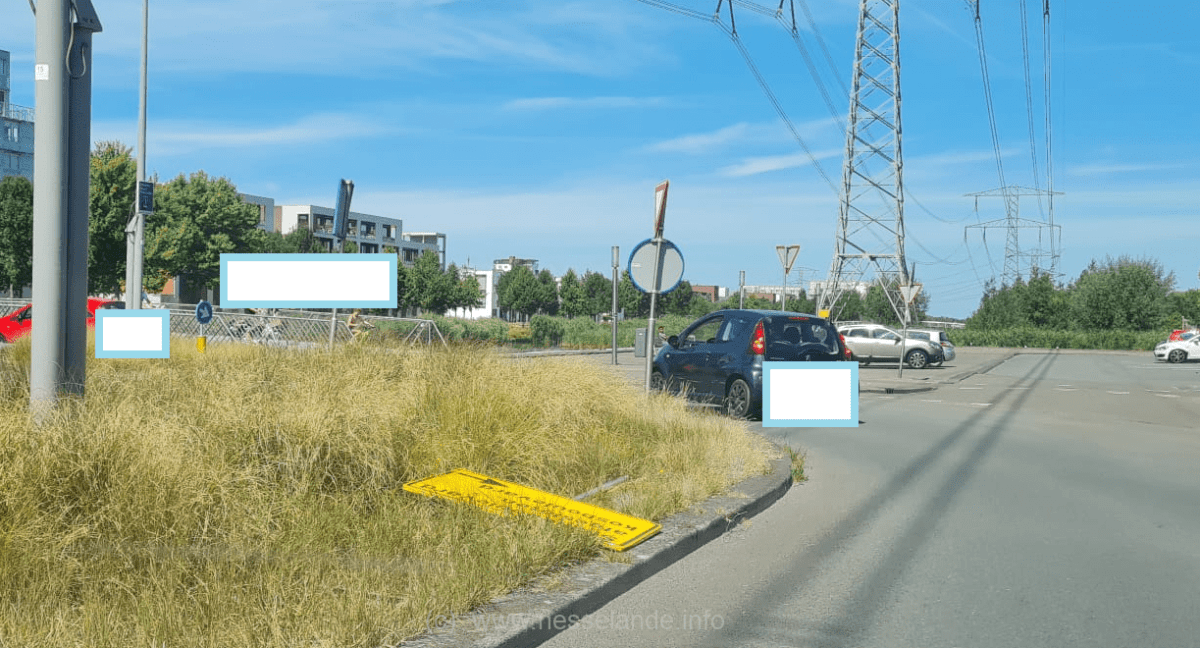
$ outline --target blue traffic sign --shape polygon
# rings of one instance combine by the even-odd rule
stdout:
[[[195,314],[197,321],[201,324],[207,324],[212,320],[213,312],[213,307],[208,301],[202,301],[197,304]]]
[[[138,211],[145,214],[150,214],[154,212],[153,205],[154,183],[147,181],[140,181],[138,184]]]

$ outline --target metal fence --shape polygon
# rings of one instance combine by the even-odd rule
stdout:
[[[292,348],[315,348],[329,346],[331,313],[284,309],[247,313],[215,310],[212,320],[203,327],[207,345],[235,342]],[[334,325],[334,343],[369,342],[394,346],[439,343],[446,345],[445,339],[432,320],[375,316],[359,316],[363,324],[357,333],[348,326],[349,311],[342,311]],[[195,318],[195,305],[169,304],[171,336],[196,339],[201,334],[201,326]],[[31,300],[0,298],[0,317],[6,316],[29,304]]]
[[[214,312],[212,321],[203,326],[207,344],[235,342],[292,348],[315,348],[328,346],[332,314],[307,311],[273,310],[251,313]],[[334,325],[334,343],[345,343],[364,341],[388,345],[447,344],[433,320],[368,316],[361,316],[362,325],[356,333],[348,324],[349,314],[339,315]],[[171,306],[171,333],[173,337],[196,338],[201,334],[201,325],[196,321],[194,309]]]
[[[0,318],[11,314],[32,301],[28,299],[14,298],[0,298]]]

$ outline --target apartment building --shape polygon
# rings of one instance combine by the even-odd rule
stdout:
[[[351,211],[348,218],[346,240],[356,242],[361,253],[373,253],[397,251],[403,265],[412,266],[424,251],[431,251],[438,255],[440,267],[444,270],[446,265],[446,235],[441,233],[403,233],[402,220],[393,218]],[[310,229],[319,241],[331,252],[334,248],[334,235],[333,228],[335,209],[314,205],[276,205],[275,209],[274,230],[286,235],[300,228]]]
[[[11,57],[8,51],[0,50],[0,178],[11,176],[22,176],[33,182],[34,124],[34,109],[11,104]]]

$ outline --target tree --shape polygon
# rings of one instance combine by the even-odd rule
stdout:
[[[516,266],[501,277],[497,286],[500,308],[528,317],[537,312],[539,305],[539,288],[537,279],[531,269],[525,266]]]
[[[147,219],[145,256],[147,289],[160,290],[167,276],[182,275],[194,285],[215,289],[220,281],[220,253],[247,252],[260,252],[266,248],[266,234],[257,227],[259,218],[257,207],[242,202],[234,185],[225,178],[210,178],[201,170],[188,177],[181,175],[159,188],[155,196],[155,213]]]
[[[1149,330],[1161,325],[1169,314],[1170,302],[1167,297],[1174,285],[1174,273],[1165,273],[1160,263],[1150,259],[1135,259],[1123,256],[1117,259],[1107,258],[1102,265],[1093,260],[1070,289],[1070,310],[1075,327],[1085,330]]]
[[[452,265],[446,272],[441,269],[438,254],[429,250],[425,250],[406,274],[406,288],[408,292],[407,302],[424,312],[441,314],[452,308],[458,288],[457,268]]]
[[[482,306],[484,294],[479,284],[477,277],[472,274],[459,273],[452,263],[451,267],[454,271],[451,276],[459,275],[453,298],[453,302],[450,307],[454,309],[462,308],[467,309]]]
[[[537,311],[549,315],[553,315],[557,314],[559,307],[559,303],[557,283],[552,273],[548,269],[543,269],[537,275],[538,290],[537,293],[537,300],[538,304]]]
[[[618,288],[618,304],[626,318],[641,318],[648,317],[649,311],[649,295],[640,291],[633,283],[631,276],[627,270],[622,272],[621,278]]]
[[[583,284],[573,269],[569,269],[561,281],[560,291],[562,303],[561,308],[562,313],[568,317],[580,317],[590,315],[589,300]]]
[[[670,292],[661,296],[658,303],[660,314],[666,314],[687,315],[690,310],[690,305],[695,296],[690,282],[683,280]]]
[[[126,235],[125,230],[134,208],[137,180],[137,166],[130,147],[116,141],[98,142],[90,157],[88,291],[93,294],[104,292],[119,293],[125,278],[127,253]]]
[[[611,311],[612,295],[612,280],[600,273],[588,271],[584,274],[582,283],[587,302],[587,309],[586,314],[595,318],[602,314]]]
[[[0,285],[7,286],[11,298],[14,289],[21,290],[32,281],[33,188],[29,180],[21,176],[9,176],[0,181]]]

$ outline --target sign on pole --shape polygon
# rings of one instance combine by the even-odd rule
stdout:
[[[146,181],[138,181],[138,190],[137,211],[146,214],[153,214],[153,205],[154,183]]]
[[[900,286],[899,289],[900,293],[906,304],[912,303],[922,288],[922,284],[914,284],[907,286]]]
[[[791,245],[789,246],[777,245],[776,250],[784,269],[785,275],[790,273],[790,270],[799,253],[800,249],[800,245]]]
[[[634,286],[643,293],[665,294],[675,289],[681,281],[684,270],[684,260],[681,252],[673,243],[665,239],[660,240],[661,246],[657,246],[653,240],[648,239],[637,245],[629,257],[628,270]],[[658,284],[654,284],[656,277]]]
[[[664,230],[665,213],[669,184],[669,180],[664,180],[655,188],[655,213],[654,238],[661,238]]]

